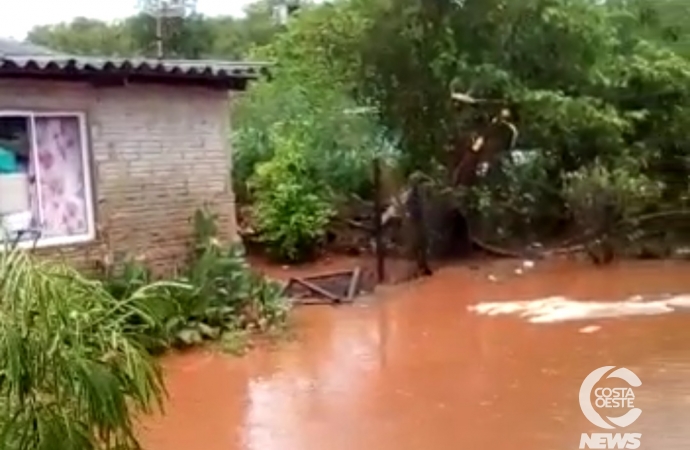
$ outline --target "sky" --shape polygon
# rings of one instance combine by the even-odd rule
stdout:
[[[0,16],[0,37],[9,37],[17,39],[24,39],[27,33],[35,26],[70,21],[74,18],[80,16],[108,21],[126,17],[135,14],[137,10],[138,0],[0,0],[0,8],[3,12]],[[197,0],[197,11],[206,15],[241,15],[245,6],[252,2],[252,0]]]

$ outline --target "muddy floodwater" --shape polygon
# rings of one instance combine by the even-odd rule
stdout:
[[[307,306],[294,313],[295,338],[271,350],[255,350],[242,359],[206,351],[171,356],[164,360],[170,397],[165,415],[144,420],[141,435],[146,450],[479,450],[562,450],[579,448],[581,433],[610,432],[641,433],[641,449],[677,450],[690,448],[690,309],[682,308],[666,314],[584,319],[554,323],[533,323],[516,315],[482,315],[468,307],[484,302],[527,300],[555,296],[584,301],[616,301],[633,296],[652,299],[662,295],[690,293],[690,264],[665,262],[623,263],[602,269],[575,263],[540,263],[526,268],[518,261],[505,261],[473,269],[464,267],[446,268],[427,279],[386,289],[376,297],[351,306]],[[601,430],[584,418],[578,398],[581,384],[589,373],[602,366],[626,367],[636,374],[643,384],[634,388],[634,407],[643,410],[640,418],[624,430]]]

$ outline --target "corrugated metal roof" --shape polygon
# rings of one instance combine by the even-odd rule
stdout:
[[[152,78],[162,77],[184,79],[201,79],[220,81],[256,79],[270,65],[266,63],[234,62],[207,60],[164,60],[137,58],[120,58],[86,57],[62,54],[35,45],[0,39],[0,74],[4,72],[13,74],[30,73],[73,75],[137,75]]]

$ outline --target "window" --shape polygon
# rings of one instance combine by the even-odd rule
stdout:
[[[90,169],[87,146],[85,118],[81,113],[0,112],[0,224],[2,228],[0,239],[18,239],[26,246],[36,239],[37,246],[65,245],[88,241],[95,237],[95,231]]]

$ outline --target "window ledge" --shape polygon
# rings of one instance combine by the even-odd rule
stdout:
[[[96,237],[94,233],[91,233],[83,235],[47,237],[39,238],[34,245],[33,239],[23,240],[17,244],[17,249],[30,249],[55,248],[76,245],[94,242]]]

